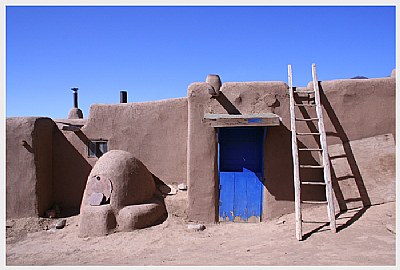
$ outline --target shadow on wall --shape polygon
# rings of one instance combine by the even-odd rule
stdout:
[[[334,159],[345,159],[347,164],[352,172],[352,176],[337,177],[331,162],[331,173],[332,187],[334,191],[334,194],[338,203],[340,212],[335,215],[335,220],[346,219],[348,220],[336,228],[338,232],[350,226],[362,216],[370,206],[371,202],[369,197],[362,177],[349,142],[349,139],[323,90],[320,82],[318,82],[320,94],[321,104],[324,108],[328,116],[329,120],[334,128],[336,132],[327,132],[327,137],[331,136],[338,137],[341,141],[345,154],[337,156],[330,156],[330,162]],[[352,178],[354,182],[349,182],[349,186],[355,185],[359,193],[360,197],[356,198],[345,199],[339,184],[339,181],[348,180]],[[327,222],[307,233],[303,237],[303,241],[309,237],[314,233],[320,232],[329,229],[329,222]],[[361,201],[363,206],[364,207],[352,210],[349,210],[347,204],[355,201]],[[349,212],[353,214],[351,217],[344,217],[343,214]],[[315,126],[309,128],[314,131],[318,131]]]
[[[211,98],[215,98],[220,104],[227,112],[228,114],[237,115],[241,115],[241,113],[221,91],[220,93],[217,97],[213,97]]]
[[[54,202],[60,206],[62,216],[69,216],[78,214],[86,183],[87,178],[92,168],[90,164],[86,160],[69,141],[60,130],[56,129],[53,135],[53,173],[54,195]]]
[[[151,173],[155,184],[157,189],[157,190],[161,192],[164,199],[171,191],[171,188],[163,181],[158,177],[152,173]]]
[[[330,160],[337,159],[345,159],[351,171],[352,175],[348,175],[343,177],[337,177],[334,169],[331,163],[332,185],[336,199],[338,203],[340,212],[335,215],[335,219],[348,219],[345,223],[337,227],[337,231],[341,231],[355,222],[364,214],[371,204],[365,185],[346,133],[323,90],[320,81],[319,86],[321,104],[326,112],[328,117],[325,121],[329,120],[334,128],[335,132],[327,132],[327,137],[334,136],[340,139],[344,150],[344,155],[330,157]],[[268,129],[265,147],[265,185],[269,192],[274,196],[276,200],[294,200],[293,169],[291,147],[291,131],[282,125],[281,126]],[[325,200],[325,186],[302,186],[302,200]],[[355,185],[361,197],[345,199],[338,181],[348,180],[352,180],[349,185]],[[309,181],[312,179],[319,179],[323,180],[323,171],[306,172],[308,170],[300,169],[300,181]],[[318,165],[318,157],[314,158],[311,154],[304,155],[299,151],[299,159],[301,164]],[[305,234],[303,239],[306,239],[314,233],[326,230],[330,223],[325,223]],[[318,133],[317,123],[309,121],[304,128],[309,130],[306,132]],[[361,209],[356,209],[349,211],[348,204],[356,201],[361,201],[363,206]],[[298,107],[303,118],[312,118],[317,116],[312,114],[303,107]],[[307,139],[306,143],[316,144],[320,148],[319,136],[314,137],[315,142]],[[351,212],[354,214],[350,218],[342,217],[344,212]],[[296,103],[302,103],[302,97],[295,96]],[[298,148],[304,148],[305,146],[302,142],[298,141]]]
[[[264,185],[270,194],[278,201],[294,201],[293,162],[291,144],[291,132],[286,126],[282,125],[275,127],[268,127],[268,129],[264,146],[264,174],[266,181],[264,181]],[[325,200],[324,189],[318,186],[303,187],[302,196],[302,200],[311,200],[320,201]],[[323,179],[322,172],[315,170],[302,169],[300,172],[300,178],[304,181],[314,181],[317,179]],[[299,153],[299,158],[303,164],[317,165],[318,163],[316,159],[308,152],[303,151]],[[302,142],[298,141],[298,148],[304,148],[305,146]]]
[[[33,154],[34,152],[33,148],[31,148],[33,147],[29,145],[26,140],[23,140],[22,143],[23,146],[28,152]]]
[[[74,132],[79,139],[86,145],[89,147],[91,152],[96,154],[94,155],[98,158],[100,158],[101,157],[103,153],[100,151],[96,151],[96,145],[92,143],[90,139],[80,130]]]
[[[356,200],[361,200],[364,208],[370,207],[371,202],[369,197],[361,174],[355,158],[347,135],[324,92],[320,81],[319,84],[319,89],[320,93],[321,103],[327,113],[329,119],[336,132],[332,133],[327,133],[327,137],[332,136],[338,137],[341,141],[345,154],[344,156],[330,157],[330,160],[338,158],[345,159],[349,166],[352,173],[352,176],[340,177],[336,177],[336,175],[333,166],[331,166],[332,184],[336,198],[338,202],[340,210],[341,212],[348,210],[347,203],[352,202]],[[345,199],[339,185],[339,181],[352,179],[350,178],[354,179],[352,183],[356,185],[360,196],[359,198]],[[360,212],[363,213],[366,211],[362,209]]]

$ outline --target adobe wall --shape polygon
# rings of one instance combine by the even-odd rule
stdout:
[[[63,126],[76,125],[83,126],[87,121],[83,119],[61,119],[63,120],[54,119],[58,127],[54,131],[52,144],[53,146],[53,159],[54,199],[54,203],[58,205],[65,213],[65,211],[74,213],[78,211],[83,195],[84,189],[86,185],[87,176],[94,165],[96,160],[88,158],[87,147],[88,140],[81,131],[75,132],[62,130]]]
[[[344,144],[336,144],[328,146],[328,150],[330,155],[332,168],[332,180],[335,197],[335,208],[338,210],[344,210],[385,203],[386,202],[394,202],[396,199],[396,148],[393,134],[390,133],[351,141]]]
[[[356,140],[360,139],[388,133],[395,134],[395,105],[396,101],[395,96],[396,81],[394,77],[387,78],[367,79],[355,79],[328,81],[321,82],[320,86],[322,90],[321,101],[324,108],[324,121],[327,134],[328,144],[336,144],[351,140]],[[307,88],[312,89],[311,82]]]
[[[288,88],[285,82],[262,82],[224,83],[219,98],[211,97],[208,90],[210,83],[192,83],[188,88],[188,97],[150,102],[104,105],[98,104],[92,105],[88,120],[79,119],[55,120],[58,128],[50,118],[27,117],[7,118],[6,192],[7,218],[41,216],[54,202],[64,208],[79,208],[88,176],[98,158],[88,157],[87,146],[88,140],[108,140],[108,150],[126,150],[144,163],[151,173],[167,184],[188,182],[188,213],[190,219],[206,222],[218,221],[218,162],[217,139],[215,129],[203,122],[204,113],[223,113],[240,114],[273,112],[281,117],[281,126],[268,127],[265,143],[264,169],[265,179],[264,188],[263,219],[273,218],[293,211],[293,180]],[[376,170],[369,169],[373,164],[366,153],[380,149],[391,149],[395,139],[375,139],[379,135],[395,137],[395,76],[385,78],[358,80],[338,80],[320,82],[321,96],[329,148],[332,153],[344,152],[346,165],[334,160],[333,169],[339,181],[342,176],[338,173],[346,166],[357,180],[351,188],[356,190],[349,195],[351,200],[355,192],[367,192],[371,204],[393,199],[393,194],[388,192],[387,196],[378,196],[377,187],[384,184],[392,187],[394,171],[390,169],[394,162],[394,154],[388,150],[378,153],[379,160],[385,160],[384,165]],[[299,138],[299,146],[313,147],[316,142],[311,138]],[[83,126],[80,131],[64,131],[62,126],[72,124]],[[317,156],[303,153],[302,158],[312,164],[317,164]],[[323,197],[323,192],[305,189],[305,196]],[[382,168],[389,171],[376,181]],[[309,173],[309,177],[322,177],[321,173]],[[348,189],[345,184],[338,183],[340,190]],[[316,128],[308,124],[310,130]]]
[[[91,106],[89,117],[87,123],[82,129],[83,134],[90,139],[103,139],[108,141],[108,150],[124,150],[129,152],[145,164],[148,169],[152,173],[162,181],[168,184],[175,183],[186,183],[186,156],[187,134],[187,97],[150,102],[136,103],[130,103],[107,105],[96,104]],[[94,161],[98,158],[88,158]]]
[[[189,112],[188,157],[188,179],[189,183],[188,198],[188,214],[190,219],[208,222],[214,222],[218,220],[218,194],[217,139],[215,129],[202,121],[204,113],[216,113],[245,114],[269,112],[275,113],[282,117],[282,124],[277,127],[268,127],[265,144],[264,171],[266,180],[264,190],[264,205],[269,205],[263,209],[263,219],[270,218],[285,210],[289,212],[292,207],[291,196],[293,192],[290,125],[287,86],[284,82],[249,82],[247,83],[224,83],[221,88],[221,95],[217,98],[211,98],[208,92],[209,83],[195,83],[190,85],[188,90]]]
[[[53,194],[52,173],[52,146],[51,142],[55,126],[53,121],[49,118],[29,117],[12,117],[6,119],[6,219],[36,216],[44,216],[45,211],[52,205]]]
[[[53,161],[53,176],[57,184],[54,189],[55,197],[55,202],[64,208],[73,209],[79,209],[88,175],[98,159],[97,157],[89,157],[87,144],[91,140],[108,140],[108,150],[124,150],[130,152],[137,158],[158,178],[165,183],[186,183],[186,154],[187,132],[187,98],[182,98],[150,102],[111,104],[107,105],[101,104],[95,104],[91,106],[88,120],[78,119],[65,119],[55,120],[59,128],[54,134],[53,145],[54,150]],[[63,131],[62,126],[71,124],[83,126],[79,131]]]
[[[214,222],[218,220],[218,194],[217,141],[215,129],[201,121],[205,113],[220,113],[239,114],[272,112],[278,114],[281,118],[281,126],[268,128],[265,144],[264,168],[265,180],[264,187],[263,220],[294,211],[293,201],[294,197],[289,105],[288,86],[282,82],[247,82],[245,83],[224,83],[221,88],[221,94],[219,98],[212,98],[208,91],[211,85],[207,83],[192,83],[188,89],[188,112],[189,116],[188,139],[188,179],[189,183],[188,198],[189,207],[188,212],[190,219],[206,222]],[[363,80],[339,80],[322,82],[320,86],[323,92],[321,97],[328,140],[328,145],[342,144],[347,142],[389,133],[395,135],[395,77]],[[304,188],[305,198],[324,199],[324,192],[312,188]],[[314,147],[316,143],[315,138],[299,138],[299,147]],[[318,156],[301,153],[300,158],[308,164],[318,164]],[[301,172],[301,176],[310,178],[323,176],[321,172]],[[315,130],[315,126],[309,124],[299,125],[296,129]],[[300,110],[295,113],[306,117],[306,112]],[[356,160],[354,156],[347,159]],[[311,82],[307,87],[312,89]],[[347,152],[347,156],[351,156],[351,152]],[[395,181],[389,177],[387,181]],[[377,185],[369,185],[372,189]]]

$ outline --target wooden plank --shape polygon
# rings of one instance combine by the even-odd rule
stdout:
[[[280,119],[278,115],[271,113],[264,113],[262,114],[235,115],[223,114],[204,114],[203,122],[208,123],[213,127],[223,127],[246,126],[280,126]]]
[[[320,133],[313,133],[311,132],[307,133],[303,133],[297,132],[296,134],[301,136],[302,135],[320,135]]]
[[[318,118],[295,118],[296,121],[317,121],[320,119]]]
[[[314,107],[317,105],[313,104],[301,104],[297,103],[296,105],[295,103],[295,106],[300,107]]]
[[[300,165],[300,168],[316,169],[321,169],[325,167],[322,165]]]
[[[292,73],[291,65],[288,65],[288,81],[289,85],[290,107],[291,122],[292,142],[293,169],[294,180],[295,196],[295,207],[296,229],[296,236],[297,240],[302,240],[302,222],[301,224],[302,219],[301,206],[300,194],[301,190],[299,174],[299,167],[298,150],[296,132],[296,127],[295,110],[294,105],[295,103],[293,94]]]
[[[234,201],[234,174],[231,172],[220,172],[219,175],[219,183],[220,187],[219,200],[219,221],[233,221],[234,219],[234,213],[233,215],[234,207],[233,209]]]
[[[303,94],[311,94],[315,92],[313,91],[293,91],[294,93]]]
[[[325,182],[301,182],[302,185],[326,185]]]
[[[329,202],[325,201],[302,201],[302,203],[307,204],[326,204]]]
[[[279,116],[273,113],[266,113],[246,114],[209,114],[207,113],[203,115],[205,119],[248,119],[265,118],[269,118],[273,119],[278,118],[279,120]]]
[[[327,148],[326,135],[325,131],[322,111],[320,101],[320,97],[319,90],[318,81],[316,73],[316,65],[312,63],[313,88],[314,86],[315,97],[317,116],[320,120],[318,122],[319,132],[321,133],[320,140],[321,148],[323,149],[322,153],[322,157],[324,169],[324,178],[326,185],[326,196],[328,204],[327,205],[328,215],[330,222],[330,227],[331,231],[335,233],[336,231],[335,212],[334,208],[332,191],[331,176],[331,171]]]

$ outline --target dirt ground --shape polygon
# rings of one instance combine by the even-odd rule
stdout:
[[[166,198],[170,215],[166,221],[156,226],[131,232],[117,233],[102,237],[78,238],[78,216],[67,217],[67,226],[60,230],[50,229],[56,220],[32,218],[7,221],[6,238],[6,265],[125,265],[138,266],[149,265],[156,266],[175,265],[198,266],[233,266],[238,265],[261,266],[333,265],[396,265],[396,251],[395,218],[396,206],[394,202],[370,207],[366,209],[354,209],[337,216],[338,233],[334,234],[322,223],[309,223],[304,225],[305,241],[296,241],[295,234],[294,214],[285,215],[277,219],[259,223],[232,223],[206,224],[205,231],[188,231],[187,226],[192,223],[184,218],[185,192],[180,192],[176,195]],[[303,219],[326,221],[326,207],[319,207],[311,209],[304,209]]]

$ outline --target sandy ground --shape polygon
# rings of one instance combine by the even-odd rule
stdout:
[[[78,216],[67,217],[67,226],[59,230],[49,230],[56,220],[31,218],[7,221],[6,244],[6,265],[129,265],[134,266],[151,265],[155,266],[174,265],[203,265],[208,266],[257,265],[262,266],[281,265],[285,266],[298,265],[395,265],[395,246],[396,242],[395,227],[395,203],[389,203],[373,206],[363,210],[355,209],[339,215],[337,219],[338,233],[333,234],[325,224],[311,223],[304,225],[304,232],[308,237],[302,241],[297,241],[295,236],[294,214],[285,215],[277,219],[259,223],[231,223],[207,224],[204,231],[188,231],[186,226],[192,222],[185,219],[181,206],[185,204],[183,191],[171,198],[166,198],[170,215],[164,223],[153,227],[126,233],[116,233],[102,237],[78,238]],[[311,209],[306,209],[303,213],[304,220],[326,220],[326,210],[324,206]]]

